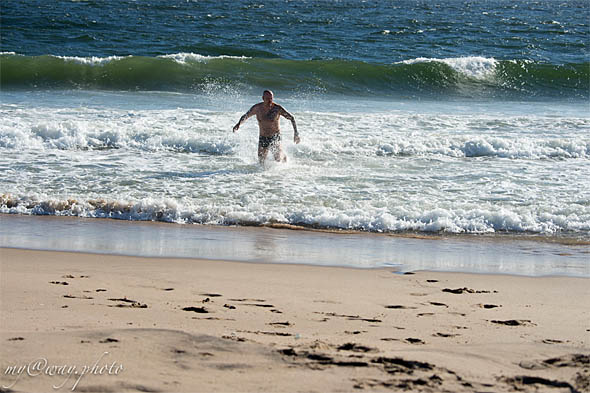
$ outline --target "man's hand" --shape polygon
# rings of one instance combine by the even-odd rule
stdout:
[[[295,135],[294,137],[294,141],[297,145],[298,144],[300,143],[300,139],[299,135]]]
[[[239,128],[239,124],[236,124],[233,128],[233,132],[235,133]]]

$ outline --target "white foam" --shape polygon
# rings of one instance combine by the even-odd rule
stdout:
[[[98,57],[94,56],[90,57],[66,56],[59,56],[51,55],[51,56],[65,61],[72,62],[85,65],[92,65],[90,66],[103,65],[109,63],[113,61],[117,61],[125,58],[129,58],[133,56],[118,56]]]
[[[0,158],[4,179],[0,193],[11,195],[0,199],[0,213],[69,215],[206,224],[262,224],[271,222],[370,231],[434,231],[482,233],[501,231],[552,233],[567,231],[586,233],[590,232],[590,156],[589,117],[538,113],[512,115],[483,111],[479,113],[426,113],[400,110],[368,113],[291,111],[297,119],[303,142],[294,146],[289,122],[282,122],[284,147],[289,159],[287,165],[270,163],[260,168],[256,158],[258,128],[252,118],[235,134],[230,131],[244,111],[189,109],[140,109],[60,107],[18,104],[0,105]]]
[[[157,56],[161,58],[171,59],[180,64],[186,64],[189,62],[206,62],[217,59],[237,59],[241,60],[250,58],[249,57],[241,56],[231,56],[227,55],[213,56],[202,55],[194,53],[177,53],[171,54]]]
[[[204,112],[199,113],[190,111],[153,111],[145,113],[136,113],[124,111],[104,113],[93,110],[82,110],[77,113],[55,111],[51,110],[32,110],[22,117],[6,123],[0,126],[0,147],[15,149],[49,149],[74,150],[114,148],[137,149],[149,151],[169,150],[184,152],[202,152],[212,154],[229,154],[233,149],[221,135],[217,138],[211,138],[210,134],[200,134],[192,129],[192,117],[206,119],[198,128],[203,129],[220,127],[216,124],[215,115],[210,117]],[[230,129],[229,125],[223,125],[224,130]]]
[[[367,115],[359,119],[347,115],[310,113],[303,118],[310,129],[326,130],[317,136],[316,143],[301,145],[297,151],[301,156],[316,159],[346,155],[359,158],[367,156],[399,156],[403,157],[441,155],[451,157],[496,157],[514,159],[586,159],[590,157],[590,140],[582,135],[590,129],[590,120],[581,118],[556,119],[552,117],[537,116],[496,118],[488,115],[431,115],[381,114]],[[235,117],[239,117],[239,113],[211,113],[206,111],[172,110],[142,112],[81,110],[77,112],[34,109],[25,112],[6,105],[1,113],[6,120],[0,127],[0,146],[13,149],[40,148],[69,150],[101,148],[130,148],[150,151],[167,150],[216,154],[234,154],[238,147],[238,143],[228,144],[228,134],[216,132],[230,130]],[[255,129],[254,122],[249,122],[250,129]],[[234,136],[240,138],[244,133],[239,133]],[[387,128],[394,124],[396,129]],[[208,130],[216,130],[211,135]]]
[[[488,58],[476,56],[468,56],[470,57],[448,58],[439,59],[437,58],[419,58],[401,61],[395,64],[410,64],[434,62],[438,62],[446,64],[456,71],[472,78],[479,79],[483,79],[487,78],[495,72],[498,61],[493,58]]]
[[[204,63],[212,60],[221,59],[237,59],[239,60],[250,59],[250,57],[242,56],[236,56],[224,55],[214,56],[202,55],[194,53],[184,53],[177,53],[157,56],[158,58],[171,59],[180,64],[186,64],[190,62],[199,62]],[[106,64],[111,62],[134,57],[133,55],[123,56],[118,56],[116,55],[104,57],[92,56],[87,57],[79,56],[70,56],[48,55],[68,62],[72,62],[80,64],[93,66]],[[0,52],[0,55],[18,55],[14,52]]]
[[[547,212],[533,213],[516,209],[501,208],[497,210],[481,208],[463,209],[438,208],[431,210],[420,210],[420,206],[410,209],[403,209],[387,211],[383,209],[339,209],[315,207],[300,208],[301,212],[289,212],[280,208],[275,210],[267,204],[260,203],[244,206],[223,207],[212,205],[197,206],[194,202],[182,202],[176,199],[145,198],[140,200],[108,200],[104,199],[86,200],[71,199],[65,200],[50,198],[39,200],[39,196],[31,198],[24,196],[5,196],[0,199],[0,213],[8,213],[89,217],[144,221],[159,221],[175,223],[191,223],[225,225],[242,225],[263,224],[271,222],[329,228],[364,230],[377,232],[408,231],[463,233],[489,233],[509,231],[516,232],[529,232],[549,234],[565,231],[590,232],[590,212],[587,208],[582,214],[556,214]]]

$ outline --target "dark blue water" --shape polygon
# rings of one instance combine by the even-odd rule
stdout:
[[[182,52],[191,52],[206,55],[228,55],[258,57],[275,57],[294,60],[329,59],[356,60],[373,63],[389,63],[421,57],[438,58],[469,56],[493,57],[500,60],[528,60],[558,64],[587,62],[590,42],[590,4],[585,0],[570,0],[514,1],[510,0],[470,1],[447,0],[437,1],[377,1],[363,2],[354,0],[336,1],[196,1],[174,0],[27,1],[5,0],[2,4],[2,50],[27,55],[107,56],[112,55],[128,55],[151,56]]]
[[[2,87],[43,87],[139,90],[203,91],[208,82],[243,88],[268,87],[285,91],[303,90],[356,95],[369,94],[407,96],[519,98],[537,97],[587,99],[590,94],[590,4],[585,0],[517,2],[506,0],[480,1],[312,1],[140,1],[123,0],[85,1],[28,1],[6,0],[1,7],[1,52],[11,52],[2,56]],[[483,67],[478,59],[494,59],[492,78],[473,78],[473,68]],[[213,57],[213,61],[204,62],[200,59],[179,62],[161,55],[194,54]],[[448,63],[415,61],[419,59],[460,59],[477,59],[460,67]],[[104,59],[110,56],[133,56],[120,59],[88,64],[89,56]],[[43,55],[76,57],[68,60]]]

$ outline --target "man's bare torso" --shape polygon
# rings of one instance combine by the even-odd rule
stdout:
[[[269,107],[263,102],[255,105],[250,109],[251,113],[256,115],[259,127],[260,136],[270,137],[280,132],[280,115],[286,111],[279,105],[273,102]]]

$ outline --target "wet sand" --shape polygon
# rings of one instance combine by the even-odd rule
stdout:
[[[112,254],[151,257],[172,257],[272,263],[288,263],[365,268],[391,267],[401,271],[414,271],[418,270],[527,275],[531,276],[558,275],[590,278],[590,239],[576,236],[532,236],[512,234],[473,235],[433,234],[387,234],[338,231],[338,232],[261,227],[234,227],[167,223],[71,217],[35,216],[0,214],[0,247]]]
[[[422,391],[426,392],[519,391],[583,392],[590,390],[590,281],[586,278],[562,277],[533,277],[430,272],[399,274],[390,268],[361,269],[285,264],[262,264],[189,259],[171,259],[9,249],[0,248],[0,385],[4,391],[36,391],[83,391],[200,391],[204,392],[299,391]]]

